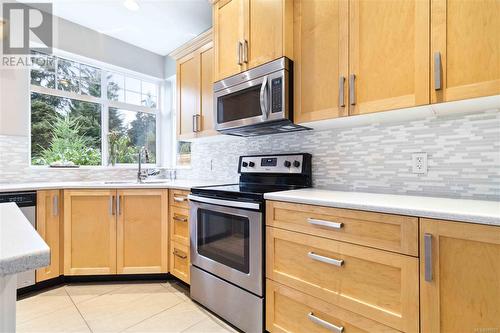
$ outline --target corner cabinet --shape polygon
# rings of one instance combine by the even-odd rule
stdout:
[[[138,274],[155,273],[168,273],[168,190],[135,189],[131,190],[64,190],[64,275]]]
[[[500,227],[427,219],[421,219],[420,244],[420,256],[421,332],[483,332],[496,331],[500,326]]]
[[[213,47],[211,31],[208,31],[181,49],[175,51],[172,56],[176,57],[176,82],[177,118],[177,137],[180,139],[189,139],[201,136],[213,135],[217,133],[214,129],[213,112]]]
[[[50,249],[50,265],[44,268],[38,269],[36,271],[36,282],[39,282],[58,277],[62,272],[61,265],[62,267],[61,248],[63,243],[61,234],[63,229],[61,228],[62,206],[61,192],[58,190],[45,190],[37,192],[37,196],[36,229],[40,235],[48,245]]]
[[[431,88],[431,101],[435,103],[500,94],[500,1],[494,0],[459,1],[451,0],[432,0],[431,15]]]
[[[215,57],[215,70],[214,81],[218,81],[276,59],[285,56],[291,57],[293,32],[293,4],[291,0],[219,0],[213,6],[214,37]]]
[[[116,190],[64,190],[64,275],[89,275],[116,274]]]

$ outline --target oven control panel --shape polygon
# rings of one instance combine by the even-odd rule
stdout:
[[[239,173],[266,173],[299,174],[303,173],[310,168],[310,154],[291,154],[289,155],[270,155],[244,156],[240,157]]]

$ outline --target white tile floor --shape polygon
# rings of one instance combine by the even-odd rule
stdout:
[[[190,300],[184,286],[175,282],[166,283],[110,283],[88,284],[71,284],[46,291],[33,296],[22,299],[17,302],[17,329],[18,333],[29,332],[133,332],[137,333],[162,332],[217,333],[237,332],[207,311]]]

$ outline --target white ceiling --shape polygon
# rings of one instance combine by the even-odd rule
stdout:
[[[210,28],[212,24],[211,19],[211,6],[208,0],[137,0],[139,11],[132,11],[123,6],[124,0],[52,0],[54,15],[76,23],[161,55],[166,55],[189,40]],[[47,0],[31,0],[26,2],[47,2]]]

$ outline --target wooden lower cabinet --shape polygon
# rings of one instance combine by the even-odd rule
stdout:
[[[266,277],[345,309],[398,330],[408,332],[419,332],[419,323],[418,258],[328,239],[275,228],[267,227],[266,253]]]
[[[171,240],[170,247],[170,259],[169,263],[170,267],[170,273],[181,280],[188,284],[190,283],[190,259],[189,246],[172,241]]]
[[[421,319],[421,332],[440,332],[444,333],[467,332],[497,332],[500,327],[500,227],[427,219],[421,219],[420,230],[420,256],[421,260],[420,271]]]
[[[116,274],[116,190],[64,190],[64,275],[85,275]]]
[[[170,237],[171,241],[174,241],[181,244],[189,245],[189,210],[185,208],[181,208],[172,206],[170,208]]]
[[[61,254],[62,239],[61,234],[62,230],[61,226],[62,206],[61,194],[59,190],[45,190],[41,191],[37,191],[37,195],[36,228],[38,232],[50,248],[50,265],[46,267],[36,270],[36,283],[60,276],[62,271],[61,268],[62,261]]]
[[[273,333],[310,333],[315,332],[319,333],[338,332],[364,332],[368,333],[385,332],[400,332],[391,328],[376,322],[360,315],[294,289],[268,279],[266,281],[266,330]]]
[[[168,273],[168,190],[159,189],[117,190],[117,274],[124,274]]]

